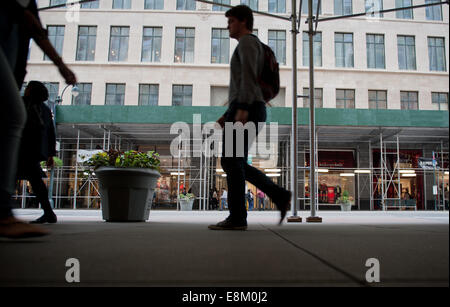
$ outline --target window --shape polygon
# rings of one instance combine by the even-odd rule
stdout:
[[[125,89],[125,84],[106,84],[106,98],[105,105],[124,105]]]
[[[413,19],[413,10],[411,9],[407,9],[409,10],[402,10],[396,11],[396,18],[405,19]],[[399,8],[412,6],[412,0],[396,0],[395,2],[396,8]]]
[[[78,83],[77,85],[79,89],[79,95],[76,97],[72,96],[72,105],[91,105],[91,97],[92,87],[92,83]]]
[[[369,109],[387,109],[387,91],[383,90],[370,90],[368,91],[369,101]]]
[[[322,65],[322,33],[320,32],[316,32],[314,36],[313,49],[314,47],[314,66],[321,67]],[[303,65],[305,66],[309,66],[309,36],[307,32],[303,32],[303,48],[302,52],[303,56]]]
[[[366,34],[367,54],[367,68],[374,68],[385,69],[385,51],[384,34]]]
[[[143,30],[142,51],[141,60],[143,62],[160,62],[161,51],[162,37],[162,27],[144,27]]]
[[[55,102],[56,102],[57,98],[59,95],[59,83],[57,82],[43,82],[48,91],[49,96],[48,101]]]
[[[431,71],[446,71],[445,47],[444,38],[438,37],[437,37],[428,37],[429,64],[430,70]]]
[[[157,10],[163,10],[164,8],[164,0],[145,0],[144,7],[144,9]]]
[[[398,53],[399,69],[406,70],[416,70],[416,66],[415,45],[415,40],[414,36],[402,36],[398,35]]]
[[[258,36],[258,29],[253,29],[252,34],[256,36],[257,38]]]
[[[129,27],[111,27],[110,48],[109,57],[109,61],[127,61],[128,50],[129,32]]]
[[[195,32],[195,28],[176,28],[174,62],[179,63],[190,63],[194,62],[194,50]]]
[[[131,7],[131,0],[113,0],[113,4],[112,8],[115,9],[130,9]]]
[[[336,92],[336,108],[346,108],[350,109],[350,108],[354,109],[355,107],[355,90],[351,89],[337,89]]]
[[[158,105],[159,85],[155,84],[140,84],[139,87],[139,105],[142,106],[156,106]]]
[[[93,9],[98,8],[99,8],[99,0],[97,0],[93,1],[84,3],[81,3],[81,8]]]
[[[192,106],[192,85],[173,85],[172,105],[175,106]]]
[[[210,90],[211,100],[211,106],[224,106],[228,104],[228,100],[229,88],[225,86],[211,86]]]
[[[241,2],[239,2],[243,5],[246,5],[250,7],[253,10],[258,10],[258,0],[241,0]]]
[[[286,31],[270,30],[268,32],[268,46],[273,50],[278,62],[282,65],[286,64]]]
[[[314,93],[314,102],[315,108],[323,108],[323,89],[321,88],[315,88]],[[310,107],[310,102],[309,98],[303,98],[303,107],[308,108]],[[303,90],[303,95],[305,96],[309,96],[309,88],[304,87]]]
[[[365,0],[365,11],[368,15],[369,13],[371,17],[377,18],[381,18],[383,17],[383,13],[379,13],[375,14],[374,12],[380,11],[383,10],[383,0]]]
[[[285,13],[286,11],[286,0],[268,0],[268,12],[275,13]]]
[[[65,26],[48,26],[47,31],[48,29],[48,36],[49,40],[59,55],[61,56],[63,47],[64,37]],[[44,60],[50,60],[50,58],[46,55],[44,55]]]
[[[418,110],[418,92],[410,91],[402,91],[400,92],[401,96],[401,109],[404,110]]]
[[[353,43],[353,34],[349,33],[335,33],[335,51],[336,67],[354,67]]]
[[[225,11],[229,9],[228,7],[221,6],[217,5],[213,5],[212,8],[213,11]],[[212,2],[223,4],[230,5],[230,0],[213,0]]]
[[[211,53],[211,63],[218,63],[225,64],[229,63],[229,35],[227,29],[212,29]]]
[[[434,6],[430,6],[426,7],[426,19],[429,20],[442,20],[442,5],[432,5]],[[425,3],[428,4],[439,2],[441,2],[441,0],[425,0]]]
[[[449,110],[448,107],[448,100],[449,94],[447,93],[443,93],[433,92],[432,95],[432,103],[436,105],[438,110]]]
[[[66,0],[50,0],[50,6],[53,6],[62,4],[66,4]]]
[[[76,61],[94,61],[95,59],[96,40],[97,26],[80,26],[78,32],[78,39],[77,46]]]
[[[196,1],[194,0],[177,0],[177,10],[196,10]]]
[[[353,13],[352,10],[352,0],[334,0],[334,15],[349,15]]]
[[[308,1],[303,0],[302,5],[302,14],[308,14]],[[313,15],[316,15],[317,12],[318,0],[313,0]],[[319,8],[319,14],[321,14],[321,5]]]

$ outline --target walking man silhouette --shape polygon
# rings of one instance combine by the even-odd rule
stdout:
[[[239,42],[233,54],[230,65],[229,106],[226,112],[217,122],[223,128],[226,122],[246,124],[251,121],[257,129],[258,123],[266,121],[266,107],[261,87],[258,80],[262,73],[265,58],[263,46],[257,37],[252,35],[253,25],[253,12],[248,6],[239,5],[228,10],[225,14],[228,20],[229,36]],[[223,147],[221,161],[222,166],[227,175],[229,216],[225,220],[214,225],[210,225],[208,229],[217,230],[247,230],[247,212],[245,204],[245,181],[248,181],[264,192],[273,200],[281,214],[280,225],[284,219],[291,200],[291,192],[277,185],[262,172],[247,163],[248,149],[254,139],[250,139],[248,132],[244,137],[243,144],[236,142],[236,131],[231,131],[233,136],[229,135],[227,140],[228,129],[224,129],[223,138]],[[244,146],[244,157],[236,153],[238,146]],[[227,155],[225,148],[233,148],[232,156]]]

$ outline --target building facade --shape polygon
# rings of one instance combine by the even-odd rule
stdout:
[[[355,0],[351,1],[321,1],[320,18],[366,12],[366,16],[320,22],[314,40],[315,62],[315,105],[318,110],[318,166],[329,170],[318,177],[319,201],[325,208],[335,205],[345,189],[358,209],[377,209],[378,199],[386,206],[390,202],[396,206],[407,190],[416,198],[415,209],[432,209],[445,202],[445,192],[448,187],[448,111],[449,15],[448,4],[375,15],[373,10],[423,4],[436,1]],[[226,185],[217,170],[221,162],[171,157],[167,148],[174,136],[169,133],[169,123],[201,111],[219,116],[228,99],[229,62],[237,42],[229,38],[224,8],[190,0],[102,0],[83,4],[81,8],[58,8],[40,11],[41,21],[47,27],[50,39],[65,61],[77,75],[81,95],[75,98],[65,91],[59,113],[65,117],[57,117],[61,149],[72,153],[72,158],[64,161],[69,172],[74,163],[73,155],[82,147],[89,150],[125,144],[134,149],[157,149],[168,161],[166,182],[160,184],[172,186],[169,193],[160,197],[172,202],[180,188],[179,174],[174,180],[170,170],[191,169],[188,180],[194,185],[204,207],[209,198],[205,191]],[[280,64],[281,92],[272,103],[274,117],[280,124],[280,141],[275,155],[267,159],[254,158],[255,165],[282,170],[280,175],[273,178],[289,188],[289,123],[292,103],[292,42],[290,22],[256,14],[253,33],[273,49]],[[57,70],[33,41],[30,46],[27,80],[47,81],[52,99],[61,94],[65,85]],[[298,94],[307,93],[309,84],[306,14],[305,0],[297,38]],[[299,178],[301,204],[306,205],[309,196],[307,165],[309,151],[307,119],[303,118],[299,142],[301,167]],[[242,3],[261,11],[290,17],[291,0],[220,0],[226,4],[236,5]],[[108,109],[117,112],[130,112],[132,105],[148,115],[149,110],[170,117],[146,119],[121,118],[122,123],[104,121]],[[420,168],[418,158],[430,158],[433,154],[441,160],[440,169],[436,174]],[[79,187],[73,186],[63,193],[70,201],[66,207],[75,207]],[[384,118],[354,122],[354,117],[362,110],[371,117],[383,114]],[[364,178],[339,175],[362,168],[372,173]],[[400,169],[416,169],[417,179],[401,178]],[[40,8],[65,2],[42,0],[37,2]],[[337,123],[326,123],[342,111],[342,120]],[[308,99],[298,100],[299,107],[309,107]],[[82,112],[86,117],[71,118],[70,112]],[[433,196],[433,185],[441,186],[442,191]],[[209,171],[202,172],[205,163],[210,163]],[[63,177],[79,180],[72,174]]]

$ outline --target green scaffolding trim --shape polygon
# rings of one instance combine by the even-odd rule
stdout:
[[[170,124],[176,122],[184,122],[193,124],[193,114],[201,114],[201,123],[216,121],[225,111],[227,107],[205,106],[91,106],[57,106],[56,115],[57,124],[105,124],[109,123],[144,124]],[[432,127],[449,128],[449,111],[413,110],[399,110],[345,109],[317,108],[315,114],[317,126],[364,126],[387,127]],[[277,107],[268,107],[267,112],[267,122],[276,122],[280,125],[291,125],[291,108]],[[309,108],[298,108],[298,125],[309,125]]]

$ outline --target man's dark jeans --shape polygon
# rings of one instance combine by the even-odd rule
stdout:
[[[225,130],[224,128],[223,138],[223,142],[221,163],[223,168],[227,175],[228,195],[228,205],[230,213],[229,219],[234,223],[239,224],[246,224],[247,213],[245,203],[245,182],[246,180],[268,195],[274,202],[278,206],[288,201],[289,192],[283,188],[277,185],[268,177],[262,172],[256,168],[247,164],[248,149],[254,140],[248,140],[248,136],[245,135],[244,157],[238,157],[235,155],[232,157],[225,157],[225,148],[231,144],[225,144]],[[253,122],[258,130],[258,122],[266,122],[266,107],[264,102],[254,102],[248,109],[248,121]],[[233,122],[239,105],[236,103],[231,103],[225,115],[225,122]],[[233,136],[233,148],[236,149],[236,136],[234,131]]]

